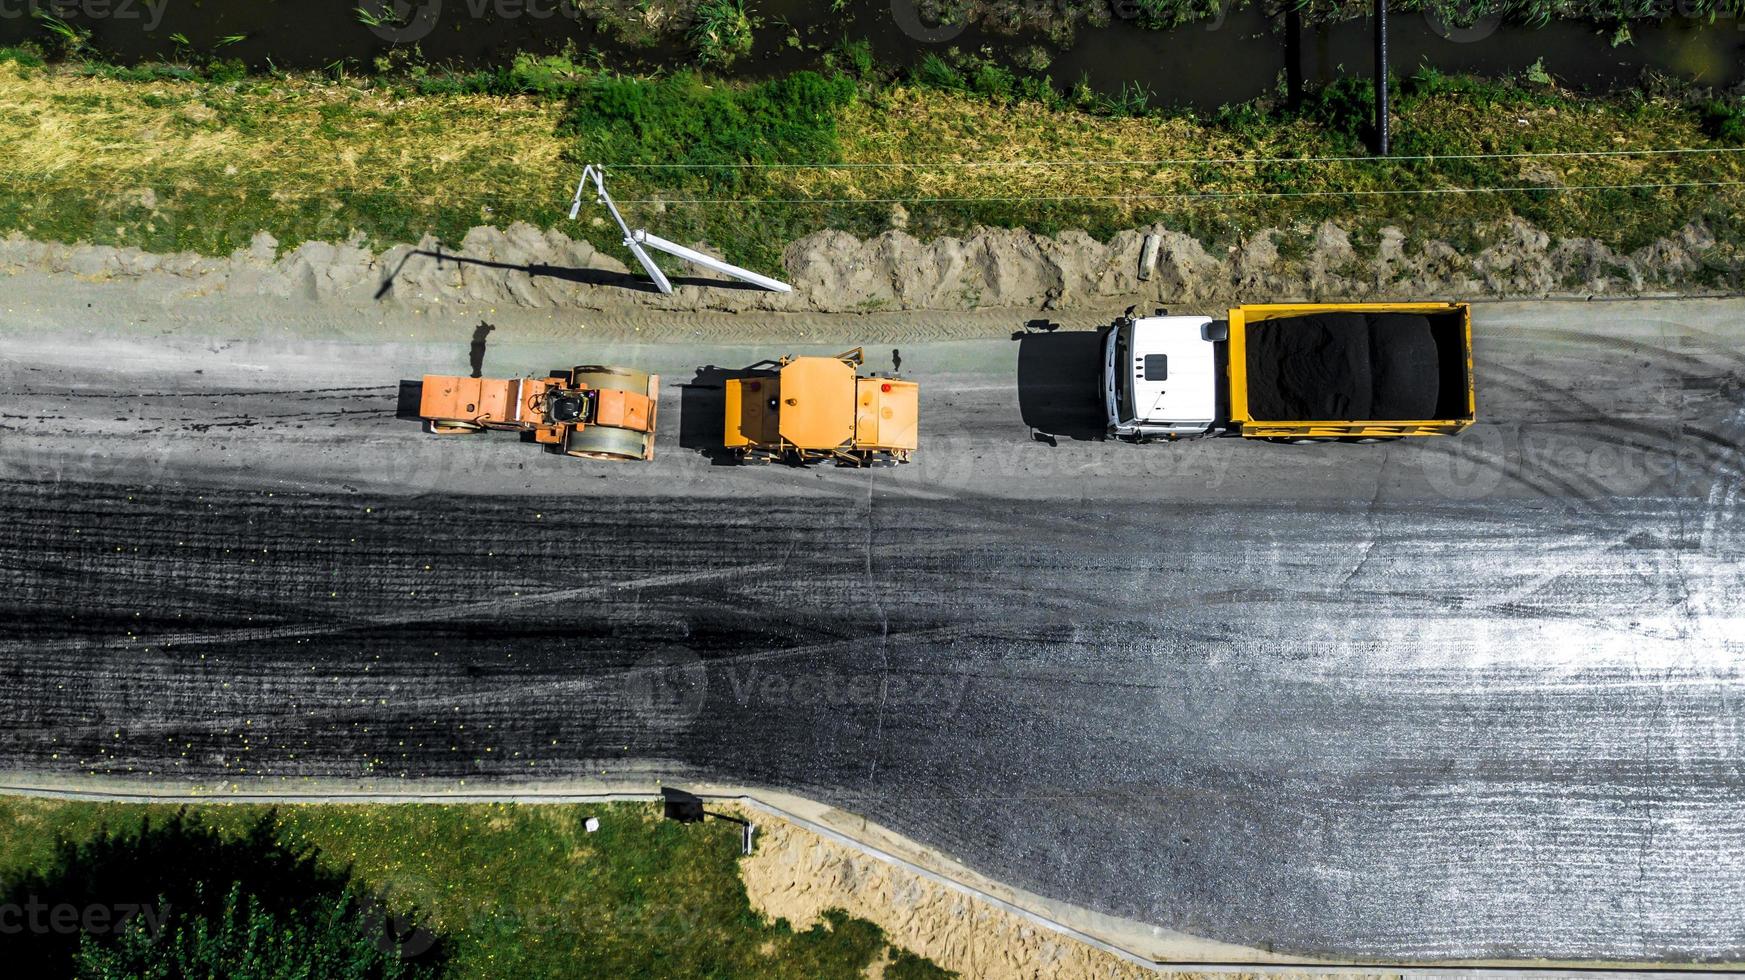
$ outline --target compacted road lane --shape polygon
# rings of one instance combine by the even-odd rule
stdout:
[[[1484,306],[1478,316],[1481,425],[1457,439],[1373,446],[1278,447],[1227,440],[1138,448],[1094,439],[1094,340],[1077,332],[908,344],[897,356],[923,387],[924,447],[912,466],[870,471],[723,466],[707,452],[719,406],[718,371],[792,349],[595,341],[584,358],[651,366],[667,377],[660,454],[652,465],[592,465],[547,456],[509,436],[434,441],[400,417],[406,378],[469,367],[465,324],[449,339],[231,337],[199,318],[44,332],[53,305],[10,315],[1,439],[0,764],[17,772],[250,786],[306,777],[349,781],[716,780],[782,787],[860,813],[1028,890],[1141,922],[1247,946],[1325,957],[1713,961],[1745,958],[1741,662],[1741,440],[1745,438],[1745,341],[1730,334],[1737,303]],[[486,373],[548,369],[570,351],[501,328],[482,357]],[[854,341],[850,325],[823,323],[826,353]]]

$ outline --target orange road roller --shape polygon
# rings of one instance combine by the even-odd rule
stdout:
[[[551,450],[579,458],[625,460],[653,458],[659,376],[617,367],[588,365],[575,367],[567,374],[509,379],[427,375],[423,379],[420,412],[431,434],[466,435],[493,429],[532,432],[534,440]]]
[[[776,371],[725,381],[725,447],[744,459],[801,463],[830,458],[847,465],[866,466],[882,462],[908,462],[918,445],[918,384],[892,378],[857,376],[855,369],[863,363],[863,351],[859,348],[831,357],[782,357],[775,365]]]

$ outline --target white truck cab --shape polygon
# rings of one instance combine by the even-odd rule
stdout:
[[[1217,421],[1217,342],[1224,338],[1209,316],[1159,316],[1119,319],[1105,337],[1104,383],[1108,431],[1112,436],[1138,440],[1202,435],[1208,433]]]

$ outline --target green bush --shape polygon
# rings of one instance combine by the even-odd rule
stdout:
[[[709,85],[692,73],[650,80],[611,76],[596,77],[574,94],[563,124],[564,133],[575,136],[575,160],[635,166],[648,180],[676,183],[702,178],[723,188],[740,189],[755,177],[731,164],[833,161],[838,158],[836,113],[856,97],[856,84],[845,75],[822,76],[812,72],[803,72],[747,86]],[[682,165],[672,168],[643,166],[667,163]]]
[[[1316,123],[1345,150],[1359,149],[1373,128],[1375,86],[1369,77],[1342,75],[1335,80],[1307,96],[1300,111]]]
[[[1017,89],[1017,81],[1012,71],[996,63],[990,61],[983,63],[977,67],[970,81],[971,90],[981,95],[1000,100],[1009,100]]]
[[[749,15],[744,0],[700,0],[694,12],[689,37],[693,47],[704,63],[720,66],[729,65],[739,57],[750,52],[758,21]]]
[[[506,96],[517,95],[535,95],[560,98],[569,96],[592,81],[596,74],[594,70],[577,64],[569,54],[537,55],[519,52],[510,64],[493,69],[463,72],[449,71],[432,72],[420,65],[403,79],[416,93],[423,95],[444,95],[461,94]]]
[[[60,840],[53,861],[7,880],[0,901],[20,907],[126,910],[149,909],[122,921],[82,919],[83,931],[29,928],[0,934],[0,954],[22,976],[64,976],[71,972],[82,978],[250,976],[254,977],[433,978],[443,973],[449,954],[442,938],[395,916],[344,872],[323,865],[316,850],[284,841],[275,812],[268,811],[239,835],[225,834],[196,816],[178,813],[160,824],[143,819],[135,829],[103,830],[86,840]],[[417,940],[417,947],[389,942],[388,925],[406,925],[392,938]]]
[[[970,92],[998,101],[1007,101],[1024,93],[1037,91],[1034,80],[1028,76],[1021,80],[1011,69],[989,58],[959,55],[950,61],[935,54],[928,54],[909,71],[909,80],[912,85],[948,91]]]
[[[573,162],[618,165],[613,192],[622,201],[658,196],[666,199],[761,200],[791,198],[790,172],[774,172],[741,165],[840,161],[837,123],[839,112],[857,97],[857,84],[847,75],[800,72],[783,78],[747,85],[712,85],[689,73],[657,80],[599,76],[573,94],[559,131],[575,140],[567,153]],[[783,243],[815,230],[814,221],[831,221],[832,211],[718,203],[704,208],[673,209],[660,218],[660,233],[683,240],[707,239],[742,264],[777,269]],[[602,248],[617,246],[613,228],[588,232]]]
[[[377,941],[375,925],[349,897],[339,897],[309,916],[287,916],[234,883],[218,908],[208,915],[172,910],[156,932],[136,920],[113,942],[105,945],[83,936],[73,965],[76,980],[165,980],[200,977],[250,977],[265,980],[293,980],[317,977],[329,980],[433,980],[443,974],[441,966],[405,960],[391,946]]]
[[[589,78],[591,73],[576,64],[568,55],[560,54],[541,56],[522,53],[516,56],[508,70],[506,78],[513,92],[519,94],[564,95]]]
[[[202,73],[207,80],[220,83],[232,83],[242,81],[248,77],[248,70],[246,65],[238,59],[214,59],[205,65]]]
[[[1140,0],[1136,0],[1138,19],[1141,26],[1152,29],[1165,30],[1172,29],[1197,20],[1215,18],[1225,7],[1238,5],[1243,0]]]
[[[861,39],[844,42],[841,55],[849,70],[858,78],[864,81],[876,79],[878,72],[878,66],[869,41]]]
[[[16,46],[0,46],[0,63],[14,63],[27,67],[42,67],[45,63],[41,49],[29,42]]]
[[[1745,145],[1745,101],[1738,97],[1706,101],[1700,108],[1702,125],[1705,133],[1717,141],[1732,145]]]
[[[945,59],[936,54],[928,53],[911,71],[911,80],[914,85],[952,91],[961,91],[967,86],[962,74]]]

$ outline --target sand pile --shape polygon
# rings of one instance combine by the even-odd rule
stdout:
[[[1439,388],[1439,355],[1427,317],[1415,314],[1338,313],[1279,318],[1248,324],[1247,333],[1248,406],[1255,418],[1273,420],[1423,419],[1435,417]]]
[[[741,870],[753,907],[770,918],[786,918],[793,927],[804,930],[819,921],[825,909],[839,908],[880,925],[890,941],[966,978],[1153,977],[1153,972],[1032,923],[1020,917],[788,823],[758,813],[760,840],[754,854],[741,862]]]

